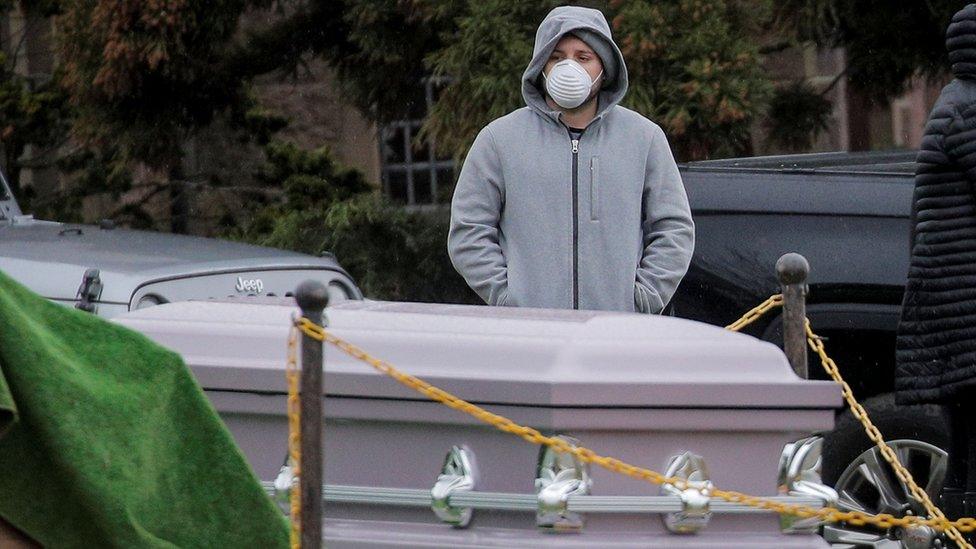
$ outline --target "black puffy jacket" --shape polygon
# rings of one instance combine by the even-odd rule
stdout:
[[[947,402],[976,390],[976,185],[976,24],[976,5],[972,4],[955,13],[947,32],[947,44],[954,80],[944,88],[931,113],[918,156],[913,203],[914,226],[910,266],[897,338],[896,395],[899,403]]]

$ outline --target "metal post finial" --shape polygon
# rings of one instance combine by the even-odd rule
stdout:
[[[781,285],[800,284],[805,283],[810,271],[810,267],[806,258],[800,254],[791,252],[783,255],[777,261],[775,266],[778,279]]]
[[[299,284],[295,292],[295,298],[298,305],[301,309],[304,316],[317,323],[320,323],[321,316],[324,309],[328,306],[329,298],[327,287],[317,280],[307,280]]]
[[[806,280],[810,270],[809,264],[805,257],[797,253],[787,253],[779,258],[776,263],[776,274],[781,286],[783,297],[783,327],[784,351],[791,365],[798,376],[808,380],[808,368],[806,338],[806,309],[805,302],[807,290]]]

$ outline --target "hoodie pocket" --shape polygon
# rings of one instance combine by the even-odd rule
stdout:
[[[600,196],[599,173],[599,157],[595,156],[590,158],[590,190],[589,194],[590,206],[590,221],[598,221],[600,217]]]

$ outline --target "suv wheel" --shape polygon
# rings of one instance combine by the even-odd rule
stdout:
[[[834,430],[824,436],[823,481],[837,490],[839,496],[838,507],[845,510],[857,510],[873,514],[886,513],[898,516],[926,514],[923,506],[911,496],[865,433],[859,421],[847,410],[839,416]],[[893,395],[887,394],[868,399],[862,403],[872,420],[916,481],[936,503],[946,473],[949,436],[948,422],[944,408],[935,405],[895,406]],[[934,548],[946,546],[944,538],[927,528],[895,528],[884,531],[868,526],[856,526],[845,524],[824,525],[823,536],[835,549],[868,547],[877,548]]]

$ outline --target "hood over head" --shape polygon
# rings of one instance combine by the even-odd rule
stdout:
[[[953,17],[946,33],[946,43],[953,74],[957,77],[976,79],[976,4],[969,4],[957,12]]]
[[[625,96],[628,86],[628,74],[622,54],[612,38],[611,29],[604,15],[598,10],[582,7],[564,6],[553,9],[542,22],[537,30],[532,58],[522,77],[522,95],[527,105],[537,111],[558,121],[559,111],[555,111],[546,103],[542,77],[542,72],[554,48],[561,38],[568,34],[573,34],[588,44],[600,57],[604,67],[604,82],[599,92],[597,119],[617,103]]]

